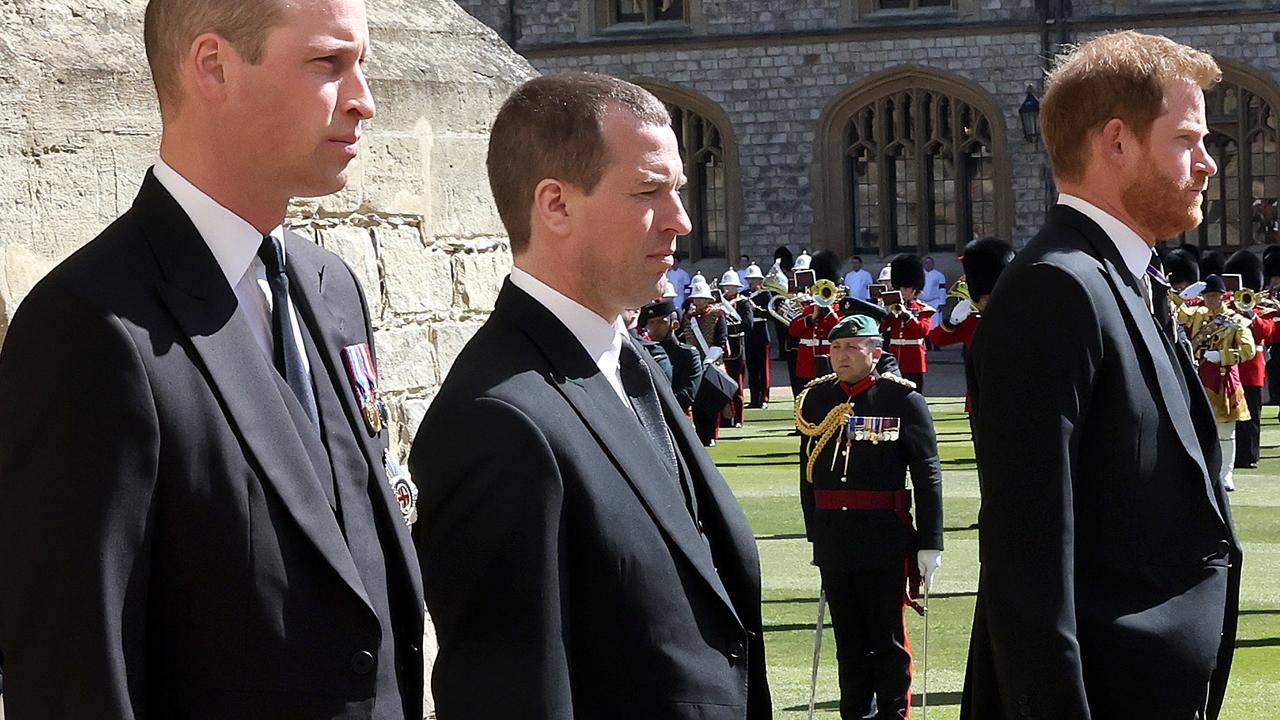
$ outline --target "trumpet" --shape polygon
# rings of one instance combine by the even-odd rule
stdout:
[[[958,300],[968,300],[972,303],[972,299],[969,293],[966,277],[962,275],[951,287],[948,291],[946,297],[949,298],[955,298]]]
[[[815,282],[810,289],[814,303],[825,308],[830,308],[834,306],[849,293],[845,287],[836,285],[833,281],[826,279],[822,279]]]
[[[1237,310],[1243,313],[1256,310],[1257,314],[1264,316],[1280,312],[1280,304],[1268,294],[1263,294],[1248,288],[1243,288],[1235,293],[1234,304]]]

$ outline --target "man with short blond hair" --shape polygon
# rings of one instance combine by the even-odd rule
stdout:
[[[0,628],[5,667],[5,701],[10,717],[106,720],[268,718],[415,720],[422,717],[423,590],[406,523],[412,515],[412,485],[389,457],[367,304],[352,271],[339,258],[282,226],[291,197],[327,195],[343,187],[374,103],[362,68],[370,44],[363,0],[150,0],[144,34],[161,101],[163,128],[158,157],[128,212],[42,280],[19,307],[0,355]]]
[[[600,74],[542,76],[524,83],[506,100],[492,127],[487,166],[495,201],[512,240],[514,266],[489,319],[462,351],[418,430],[409,463],[422,488],[422,519],[414,532],[439,645],[431,682],[440,718],[762,720],[771,717],[761,624],[759,562],[752,531],[731,491],[698,441],[671,389],[650,357],[620,327],[619,314],[662,293],[677,237],[691,231],[680,197],[684,167],[666,108],[641,87]]]
[[[1139,717],[1187,720],[1218,717],[1234,649],[1241,554],[1223,484],[1214,415],[1171,317],[1169,290],[1152,246],[1200,224],[1202,192],[1217,168],[1205,148],[1204,90],[1221,76],[1212,57],[1162,37],[1123,32],[1098,37],[1060,58],[1048,78],[1040,121],[1061,195],[1042,229],[1001,275],[976,333],[970,370],[977,459],[983,482],[978,596],[961,717],[973,720],[1102,720]],[[1050,298],[1053,322],[1044,322],[1044,305],[1028,298]]]

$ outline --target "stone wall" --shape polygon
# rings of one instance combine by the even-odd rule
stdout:
[[[1041,84],[1044,57],[1036,3],[1031,0],[957,0],[955,12],[923,12],[912,25],[903,22],[913,16],[889,12],[858,16],[858,0],[742,0],[695,0],[702,26],[683,31],[651,33],[607,31],[575,36],[570,30],[591,0],[516,0],[516,13],[531,21],[521,26],[516,46],[542,72],[590,70],[635,80],[654,80],[702,95],[725,112],[737,142],[742,184],[742,219],[739,249],[728,258],[698,264],[708,273],[720,271],[739,254],[768,258],[780,243],[795,250],[823,245],[823,238],[815,233],[815,140],[823,112],[844,93],[875,73],[911,65],[936,70],[983,89],[999,108],[1007,142],[1003,150],[1012,168],[1013,242],[1026,242],[1042,220],[1051,188],[1042,144],[1025,142],[1018,113],[1028,84]],[[1074,0],[1071,28],[1077,42],[1114,27],[1116,15],[1145,32],[1161,33],[1262,73],[1280,87],[1280,13],[1259,11],[1280,10],[1280,0],[1229,0],[1226,4],[1193,0]],[[468,6],[506,5],[503,0],[464,0]]]

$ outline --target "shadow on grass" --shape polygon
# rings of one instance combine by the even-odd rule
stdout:
[[[1249,615],[1280,615],[1280,608],[1271,608],[1267,609],[1254,609],[1240,610],[1238,614],[1242,616]]]
[[[958,706],[961,701],[961,692],[934,692],[929,694],[928,701],[928,706]],[[815,704],[815,709],[822,710],[839,710],[839,700],[821,701]],[[808,710],[808,703],[782,709],[788,712],[804,712]],[[922,696],[918,693],[913,693],[911,704],[913,708],[920,708]]]
[[[776,533],[778,534],[764,535],[759,535],[755,536],[755,541],[776,540],[788,540],[803,539],[807,536],[803,533]]]
[[[1269,638],[1258,638],[1254,639],[1236,640],[1235,648],[1246,648],[1273,647],[1280,646],[1280,638],[1274,637]]]
[[[762,604],[815,604],[819,601],[817,596],[811,597],[763,599]],[[943,592],[930,594],[930,599],[945,599],[971,597],[976,597],[976,591],[965,591],[961,592]],[[812,629],[816,626],[814,622],[800,624],[800,627]],[[771,627],[781,628],[790,627],[787,625],[779,625],[777,626],[765,626],[766,631]]]

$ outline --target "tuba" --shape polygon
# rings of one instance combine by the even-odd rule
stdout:
[[[768,312],[774,318],[785,325],[789,325],[795,318],[799,317],[804,313],[803,296],[793,296],[782,293],[773,295],[768,304]]]

